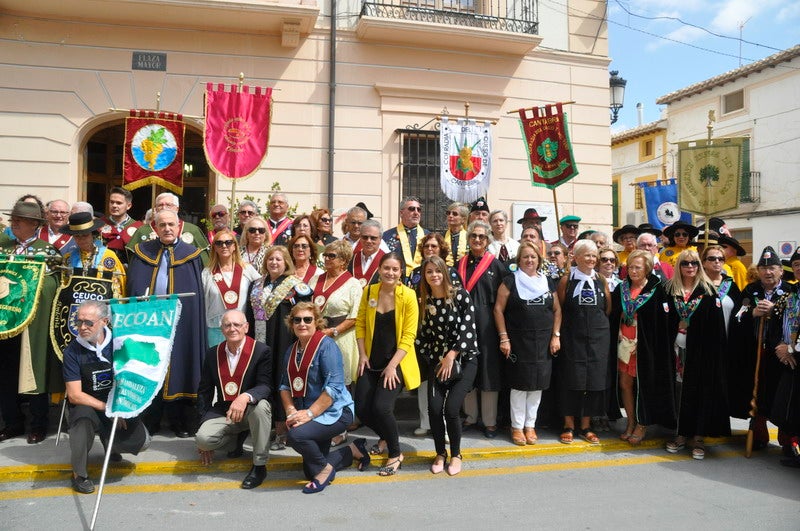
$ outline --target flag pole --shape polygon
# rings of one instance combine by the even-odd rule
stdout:
[[[147,295],[135,296],[120,298],[115,298],[102,300],[97,302],[109,303],[113,303],[133,301],[143,301],[151,299],[166,299],[175,296],[181,298],[193,296],[197,294],[194,292],[186,292],[184,293],[173,294],[155,295]]]
[[[94,530],[101,500],[106,476],[107,469],[112,451],[115,433],[119,417],[115,416],[113,419],[109,440],[107,446],[102,469],[100,482],[96,501],[90,526],[90,531]]]
[[[561,236],[560,233],[560,226],[559,222],[560,218],[558,207],[557,195],[556,192],[557,188],[555,186],[552,190],[555,213],[557,228],[556,240],[559,240]]]
[[[59,446],[60,439],[62,432],[62,428],[65,415],[66,407],[68,398],[65,396],[62,402],[61,414],[60,415],[57,433],[57,437],[55,442],[55,446]]]

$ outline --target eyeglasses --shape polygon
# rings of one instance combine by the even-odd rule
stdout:
[[[362,225],[363,222],[361,221],[354,221],[353,220],[346,222],[350,225],[353,225],[358,226]]]
[[[241,216],[251,216],[255,215],[255,211],[247,210],[241,210],[237,213]]]
[[[420,212],[422,211],[422,207],[420,206],[409,206],[407,207],[406,207],[409,212]]]
[[[247,323],[240,323],[230,322],[228,323],[222,323],[222,328],[225,329],[231,329],[231,328],[235,329],[239,329],[243,327]]]
[[[469,237],[470,239],[483,240],[488,239],[488,236],[483,234],[470,234]]]
[[[305,243],[296,243],[294,244],[293,245],[293,249],[307,249],[310,247],[309,244]]]
[[[214,242],[214,246],[218,248],[229,247],[227,246],[232,246],[236,243],[235,242],[234,240],[218,240]]]
[[[321,217],[319,221],[323,223],[330,223],[332,220],[332,218],[328,217]]]
[[[220,217],[224,217],[226,214],[226,212],[218,211],[217,212],[213,212],[211,213],[211,217],[215,218]]]
[[[301,317],[293,317],[292,319],[292,323],[295,324],[300,324],[301,322],[306,324],[310,324],[314,321],[314,317],[312,316],[305,316]]]
[[[579,226],[579,224],[571,223],[567,223],[569,224],[564,224],[563,226],[570,229],[577,229]]]
[[[323,253],[322,255],[325,259],[329,259],[332,260],[337,258],[339,256],[335,253]]]
[[[680,264],[681,267],[698,267],[700,266],[700,262],[698,261],[681,261]]]
[[[368,241],[376,241],[380,239],[380,237],[379,236],[369,235],[361,235],[361,239]]]
[[[457,211],[448,211],[447,214],[447,216],[460,216],[460,213]]]
[[[724,262],[726,258],[719,256],[707,256],[704,261],[711,262]]]
[[[687,237],[690,235],[686,232],[675,232],[674,235],[674,237],[678,237],[683,238],[683,237]]]
[[[53,215],[56,216],[66,216],[70,213],[69,212],[63,211],[59,211],[49,210],[48,212]]]
[[[77,328],[84,326],[91,328],[97,323],[97,321],[89,320],[87,320],[75,319],[74,323]]]
[[[257,234],[255,233],[261,234],[265,234],[266,232],[266,228],[264,227],[249,227],[248,229],[248,233],[253,234]]]
[[[600,259],[601,263],[616,263],[617,261],[615,258],[611,257],[601,257]]]

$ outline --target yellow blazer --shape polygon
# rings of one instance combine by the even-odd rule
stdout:
[[[405,351],[407,355],[401,360],[400,365],[406,389],[410,390],[419,387],[421,380],[414,346],[418,325],[418,316],[419,310],[418,303],[414,290],[402,285],[397,285],[395,289],[395,324],[398,335],[397,342],[397,348]],[[375,324],[376,307],[369,305],[370,300],[377,301],[381,283],[366,286],[361,300],[356,323],[356,338],[364,340],[366,355],[370,357]]]

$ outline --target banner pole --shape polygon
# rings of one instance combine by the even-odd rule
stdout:
[[[66,408],[68,397],[67,399],[66,394],[62,402],[62,406],[59,421],[57,433],[57,437],[55,442],[55,446],[59,445],[62,429]]]
[[[91,522],[90,526],[90,530],[93,531],[95,527],[96,520],[98,513],[105,481],[107,469],[109,463],[110,455],[112,451],[115,433],[119,417],[115,416],[112,423],[111,431],[105,454],[97,497]]]
[[[181,298],[193,296],[197,294],[194,292],[187,292],[185,293],[174,294],[156,295],[152,296],[150,295],[134,296],[130,297],[120,298],[107,299],[99,301],[105,303],[135,301],[142,301],[152,299],[163,299],[170,298],[174,296]]]
[[[556,240],[560,239],[561,235],[560,234],[560,226],[559,222],[560,218],[558,207],[558,204],[556,190],[555,186],[552,190],[555,213],[557,228],[557,235]]]

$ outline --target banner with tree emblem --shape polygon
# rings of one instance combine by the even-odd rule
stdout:
[[[10,255],[0,255],[0,339],[7,339],[22,333],[30,323],[36,313],[45,269],[44,257],[21,258]]]
[[[707,216],[737,208],[739,204],[741,176],[741,166],[743,138],[722,138],[678,143],[679,167],[679,205],[682,210]]]
[[[692,217],[690,213],[682,211],[678,205],[678,197],[677,184],[675,179],[670,179],[666,181],[642,182],[637,184],[641,189],[644,196],[648,222],[655,228],[661,229],[674,223],[680,220],[688,223],[692,223]]]
[[[556,103],[545,107],[519,110],[520,125],[528,156],[528,161],[532,179],[532,185],[554,189],[578,175],[578,171],[575,164],[568,132],[566,113],[562,109],[562,103]]]
[[[183,194],[183,167],[185,126],[182,115],[170,113],[138,110],[131,110],[125,122],[125,141],[123,157],[123,187],[130,190],[153,184],[160,185],[177,194]]]
[[[231,179],[245,178],[255,173],[267,155],[272,111],[272,88],[255,87],[255,93],[251,95],[249,86],[242,86],[240,90],[232,84],[230,92],[225,92],[225,85],[219,83],[215,91],[212,83],[207,83],[206,95],[204,147],[207,160],[211,168],[218,173]]]
[[[142,301],[129,302],[125,304],[112,303],[113,354],[114,382],[106,406],[106,413],[110,416],[129,418],[139,415],[152,401],[163,384],[168,368],[176,327],[181,311],[181,304],[175,295],[168,298],[152,298]]]
[[[492,131],[490,122],[485,122],[480,126],[475,120],[459,119],[456,124],[451,124],[447,116],[443,116],[441,121],[440,136],[440,183],[443,192],[450,200],[464,202],[473,202],[487,193],[490,184],[492,145]]]
[[[78,333],[75,321],[78,306],[83,302],[89,300],[107,300],[113,298],[112,285],[112,272],[103,272],[100,279],[96,269],[87,269],[81,274],[65,275],[57,290],[52,307],[51,316],[50,339],[55,352],[59,359],[63,359],[63,352]]]

